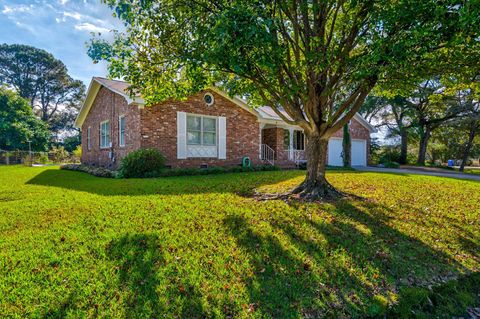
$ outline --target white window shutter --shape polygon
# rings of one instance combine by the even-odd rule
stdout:
[[[219,117],[218,120],[218,136],[219,134],[218,143],[218,158],[221,159],[226,159],[226,118],[224,117]]]
[[[177,159],[186,159],[187,157],[187,142],[186,113],[184,112],[177,112]]]

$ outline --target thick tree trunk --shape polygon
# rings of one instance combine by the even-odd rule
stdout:
[[[473,141],[475,137],[476,131],[478,127],[477,123],[473,123],[470,129],[469,136],[467,143],[463,152],[462,161],[460,166],[459,171],[463,172],[470,153],[471,149],[473,145]]]
[[[320,136],[311,134],[307,136],[306,154],[307,158],[307,175],[305,179],[297,188],[293,190],[293,194],[298,194],[303,198],[310,200],[326,200],[340,198],[343,195],[338,191],[327,181],[325,176],[327,161],[328,138],[320,138]]]
[[[426,153],[429,139],[431,134],[430,128],[428,126],[424,129],[422,128],[420,135],[420,143],[417,164],[421,166],[425,166],[426,157]]]
[[[399,160],[399,164],[405,165],[406,164],[407,164],[408,143],[408,136],[407,129],[403,128],[400,129],[401,143],[401,151]]]

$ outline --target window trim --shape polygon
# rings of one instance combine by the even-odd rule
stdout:
[[[199,114],[187,113],[186,116],[186,143],[187,147],[190,146],[212,147],[216,147],[218,149],[219,142],[218,139],[219,138],[218,133],[218,116],[205,115]],[[215,131],[205,131],[208,133],[215,133],[215,144],[204,144],[203,139],[204,132],[203,125],[203,118],[207,118],[214,119],[215,121]],[[196,130],[189,130],[188,126],[188,119],[189,115],[191,117],[198,117],[201,119],[200,124],[200,131]],[[193,132],[200,132],[200,142],[199,144],[189,143],[188,138],[188,131]]]
[[[305,138],[305,134],[303,130],[293,129],[290,133],[290,129],[284,129],[283,146],[285,150],[305,151],[305,145],[306,147]],[[298,136],[300,133],[303,137],[301,139],[302,144],[303,148],[299,148],[298,141],[299,143]],[[290,146],[291,144],[292,148],[291,150]]]
[[[91,126],[88,126],[87,129],[87,150],[90,151],[91,149]]]
[[[303,151],[305,151],[305,135],[303,131],[299,130],[294,130],[293,133],[293,140],[294,150]],[[302,148],[299,148],[298,142],[299,142],[298,138],[299,139],[301,140]],[[299,137],[302,136],[301,138]]]
[[[123,118],[124,122],[126,119],[125,115],[120,115],[118,118],[118,139],[119,147],[125,147],[126,145],[126,134],[125,136],[126,128],[126,123],[125,121],[124,123],[125,126],[123,132],[123,143],[120,141],[122,141],[121,136],[122,136],[121,123],[121,122]]]
[[[111,147],[111,129],[110,125],[109,120],[105,120],[105,121],[100,122],[99,143],[100,149],[107,149]],[[107,146],[102,146],[102,125],[106,123],[108,123],[108,134],[104,135],[107,136],[108,136],[108,141]]]

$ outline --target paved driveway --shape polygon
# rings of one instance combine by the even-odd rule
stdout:
[[[368,167],[355,167],[355,169],[359,171],[387,173],[408,174],[435,176],[452,178],[468,180],[480,181],[480,175],[468,174],[460,173],[453,171],[448,171],[440,169],[424,168],[402,168],[396,169],[390,168]]]

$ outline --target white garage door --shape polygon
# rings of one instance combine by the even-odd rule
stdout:
[[[352,166],[365,166],[367,165],[366,158],[367,158],[366,151],[366,140],[352,140]]]
[[[343,166],[342,151],[343,150],[342,145],[342,139],[338,138],[332,138],[329,140],[328,147],[328,165],[333,166]]]
[[[342,153],[343,149],[342,144],[342,138],[330,138],[328,146],[328,165],[333,166],[343,166],[343,162]],[[366,140],[352,140],[352,166],[367,166],[366,157]]]

